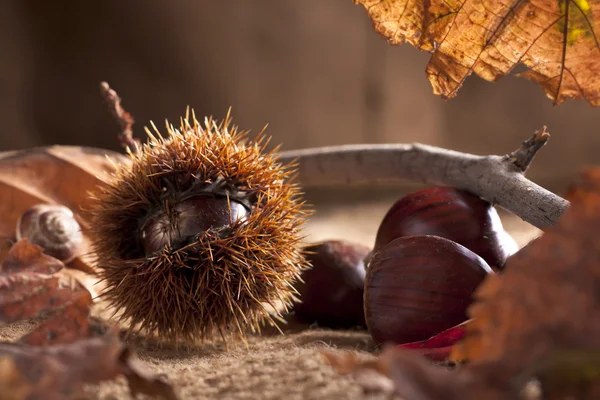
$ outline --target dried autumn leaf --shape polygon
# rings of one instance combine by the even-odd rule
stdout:
[[[60,261],[43,253],[43,249],[36,245],[30,243],[27,239],[23,239],[12,245],[3,261],[0,265],[0,274],[5,275],[15,273],[28,271],[46,275],[52,275],[64,268],[64,264]]]
[[[516,382],[523,381],[534,375],[540,382],[549,399],[572,399],[575,392],[578,399],[600,399],[600,349],[570,350],[555,349],[539,359],[519,376],[512,380]]]
[[[0,323],[10,323],[36,316],[45,311],[61,307],[68,303],[72,300],[72,292],[71,288],[67,286],[63,286],[58,278],[30,272],[15,274],[5,277],[0,277]]]
[[[8,239],[4,238],[0,238],[0,263],[2,263],[8,256],[8,254],[14,243],[13,240]]]
[[[547,367],[547,360],[554,360],[552,365],[558,365],[556,353],[562,354],[566,363],[573,354],[598,351],[600,347],[600,232],[600,168],[585,172],[567,196],[571,201],[571,206],[554,228],[550,229],[541,237],[533,241],[507,261],[504,274],[488,277],[475,294],[476,301],[471,307],[468,314],[475,319],[468,325],[466,339],[456,345],[452,357],[460,359],[468,358],[474,366],[498,363],[503,373],[514,377],[539,373],[539,365],[546,365],[544,374],[551,374],[557,382],[559,373]],[[566,382],[574,376],[588,384],[599,377],[588,371],[600,371],[600,358],[581,364],[581,368],[570,370],[570,377],[562,376]]]
[[[106,150],[72,146],[52,146],[0,153],[0,210],[0,238],[14,239],[17,220],[24,211],[37,204],[59,204],[69,207],[75,214],[84,234],[84,242],[81,251],[84,256],[77,258],[68,265],[92,273],[90,261],[86,256],[90,250],[90,242],[87,236],[88,223],[80,211],[91,203],[87,193],[103,183],[103,179],[114,170],[112,162],[129,162],[126,156]]]
[[[432,0],[424,1],[402,0],[353,0],[365,7],[374,23],[375,29],[395,44],[407,42],[419,49],[433,53],[426,70],[435,93],[445,98],[454,98],[466,78],[473,72],[485,80],[495,81],[509,73],[520,62],[531,69],[520,75],[540,84],[548,97],[558,104],[568,99],[583,98],[594,106],[600,105],[600,47],[596,32],[597,22],[600,18],[600,0],[512,0],[506,1],[484,0]]]
[[[77,297],[63,309],[39,325],[31,332],[22,337],[19,341],[21,343],[34,346],[53,345],[71,343],[83,338],[90,337],[93,333],[89,321],[90,310],[92,303],[91,295],[82,288],[74,294]]]
[[[161,379],[150,375],[141,368],[134,355],[119,341],[114,330],[110,335],[81,340],[70,344],[39,347],[8,343],[0,343],[0,400],[64,400],[73,398],[81,394],[83,384],[91,384],[114,378],[122,374],[128,379],[133,393],[143,393],[169,400],[176,400],[177,398],[172,387]]]
[[[25,238],[13,245],[0,266],[0,323],[9,323],[35,316],[42,312],[59,308],[71,302],[77,295],[90,296],[86,289],[81,286],[73,287],[73,281],[62,278],[57,274],[64,267],[63,263],[52,257],[45,255],[41,247],[31,244]]]
[[[399,394],[405,400],[508,400],[518,400],[519,390],[487,373],[488,371],[465,369],[452,371],[434,365],[423,357],[411,351],[396,347],[386,349],[380,356],[373,360],[361,361],[353,353],[343,352],[323,352],[326,362],[340,373],[352,375],[366,392],[374,391]]]

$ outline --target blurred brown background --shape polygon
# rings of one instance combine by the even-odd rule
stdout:
[[[393,47],[375,32],[365,11],[350,0],[281,1],[277,0],[161,1],[157,0],[101,1],[60,0],[49,2],[30,0],[2,0],[0,15],[0,109],[2,124],[0,149],[12,149],[51,144],[77,144],[118,149],[115,137],[118,128],[101,100],[98,84],[106,79],[124,100],[124,105],[135,117],[137,134],[152,119],[161,127],[165,117],[175,122],[189,104],[201,115],[223,116],[231,104],[236,123],[257,133],[268,122],[273,144],[282,143],[284,149],[348,143],[419,142],[477,153],[506,153],[546,123],[553,138],[537,159],[528,176],[551,189],[560,190],[582,165],[598,163],[600,139],[596,129],[600,111],[579,100],[555,107],[536,85],[523,79],[508,77],[493,85],[471,76],[457,98],[446,102],[433,95],[424,71],[429,56],[408,46]]]

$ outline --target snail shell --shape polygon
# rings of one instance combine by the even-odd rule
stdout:
[[[72,211],[67,207],[59,205],[55,205],[39,204],[29,209],[22,214],[18,220],[16,234],[17,240],[25,238],[44,249],[45,253],[67,263],[76,257],[83,241],[81,228]]]

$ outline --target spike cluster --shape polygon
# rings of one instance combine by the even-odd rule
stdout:
[[[118,166],[112,180],[92,196],[95,201],[90,212],[98,270],[108,286],[104,296],[131,325],[170,341],[190,341],[207,338],[213,334],[238,333],[242,338],[248,330],[257,331],[264,322],[273,323],[286,308],[295,300],[293,284],[308,265],[302,253],[300,232],[308,212],[300,198],[299,188],[293,181],[295,169],[278,163],[275,151],[266,152],[267,139],[261,134],[253,141],[231,124],[229,113],[220,124],[209,117],[201,124],[188,113],[178,129],[167,123],[168,136],[162,137],[153,124],[155,135],[148,130],[149,142],[130,154],[131,164]],[[219,208],[229,215],[207,216],[211,208]]]

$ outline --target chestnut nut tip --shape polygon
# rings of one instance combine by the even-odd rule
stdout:
[[[81,228],[72,211],[68,207],[60,205],[43,204],[39,204],[25,211],[19,218],[17,222],[16,233],[17,240],[25,238],[31,242],[43,248],[45,253],[60,260],[66,264],[78,256],[83,240]]]

